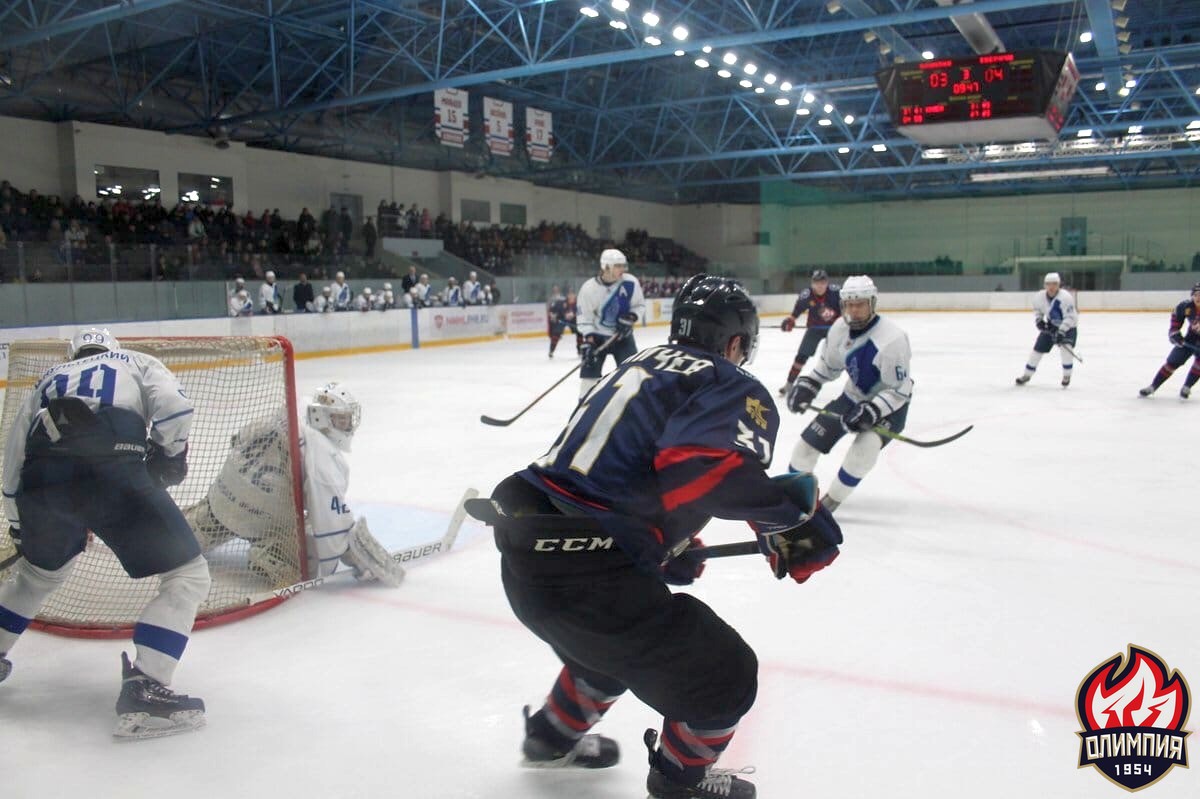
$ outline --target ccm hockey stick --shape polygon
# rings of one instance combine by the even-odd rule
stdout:
[[[440,539],[388,554],[396,561],[405,565],[424,558],[448,552],[453,546],[467,513],[466,504],[474,500],[480,494],[476,489],[468,488],[452,516],[446,531]],[[253,605],[274,598],[287,598],[299,593],[319,587],[333,580],[339,580],[343,575],[352,574],[350,569],[322,577],[318,577],[281,588],[260,592],[249,597],[246,604]]]
[[[482,414],[480,420],[483,424],[502,427],[509,426],[522,416],[561,384],[577,372],[583,365],[582,361],[573,367],[569,371],[515,415],[506,419],[501,419]],[[601,356],[606,352],[611,345],[619,338],[614,334],[591,354],[593,358]]]
[[[973,429],[973,425],[968,425],[965,429],[945,438],[929,441],[916,440],[890,430],[881,426],[875,426],[870,429],[881,436],[923,448],[937,447],[952,442],[965,435]],[[816,408],[819,414],[841,419],[842,414],[823,408]]]
[[[494,527],[499,524],[525,532],[566,533],[594,533],[603,531],[601,525],[591,517],[561,515],[557,514],[536,514],[516,516],[510,516],[496,500],[489,498],[468,499],[464,504],[468,514],[487,525]],[[687,551],[705,558],[718,558],[761,553],[755,540],[710,546],[691,547]]]

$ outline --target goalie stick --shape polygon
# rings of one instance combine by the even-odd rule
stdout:
[[[515,516],[510,516],[496,500],[489,498],[467,499],[464,504],[467,514],[493,528],[499,523],[523,531],[536,531],[550,533],[579,532],[601,532],[602,528],[598,521],[590,517],[553,514],[539,514]],[[687,551],[705,558],[718,558],[761,553],[755,540],[735,543],[695,547],[689,547]]]
[[[937,447],[951,442],[965,435],[973,429],[973,425],[968,425],[965,429],[945,438],[929,441],[916,440],[890,430],[881,426],[876,426],[869,428],[881,436],[923,448]],[[840,418],[843,414],[823,408],[816,408],[817,412],[822,415]]]
[[[445,533],[440,539],[390,553],[392,559],[402,564],[407,564],[420,559],[447,552],[452,548],[467,513],[466,505],[480,495],[476,489],[468,488],[458,504]],[[275,598],[281,599],[322,586],[331,580],[340,579],[342,575],[351,574],[352,570],[344,570],[327,576],[314,578],[285,587],[261,592],[248,597],[246,604],[252,605]]]
[[[502,427],[509,426],[522,416],[583,366],[583,361],[573,367],[569,371],[515,415],[507,419],[501,419],[482,414],[480,420],[483,424]],[[592,354],[593,358],[602,356],[612,344],[618,340],[618,336],[612,335],[602,345],[594,350]]]

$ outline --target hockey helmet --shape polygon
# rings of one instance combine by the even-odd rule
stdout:
[[[114,351],[120,349],[120,342],[106,329],[91,327],[79,331],[71,338],[69,357],[74,359],[102,352]]]
[[[602,251],[600,258],[600,272],[602,277],[610,277],[614,268],[619,266],[623,268],[627,266],[627,260],[625,255],[618,249],[610,248]]]
[[[1200,282],[1198,282],[1191,288],[1191,294],[1194,296],[1200,293]]]
[[[848,277],[841,289],[840,295],[843,305],[848,301],[868,300],[870,304],[870,312],[865,320],[859,321],[852,321],[849,317],[845,317],[848,325],[853,330],[860,330],[865,328],[875,319],[878,292],[877,288],[869,276],[862,275]]]
[[[823,281],[828,281],[829,276],[826,270],[822,269],[818,269],[812,272],[811,279],[812,282]]]
[[[361,420],[361,406],[351,393],[335,381],[318,388],[307,408],[308,424],[325,435],[340,449],[349,453],[353,436]]]
[[[364,296],[370,297],[374,291],[368,286],[361,291]]]
[[[1045,285],[1061,285],[1061,278],[1058,272],[1050,272],[1045,275],[1044,282]]]
[[[265,280],[269,282],[273,282],[277,276],[273,270],[267,270],[264,276]]]
[[[745,357],[740,366],[751,363],[757,350],[759,323],[757,311],[750,297],[741,284],[732,279],[702,273],[689,278],[680,289],[674,300],[670,334],[670,342],[692,344],[707,351],[723,355],[730,339],[739,336]]]

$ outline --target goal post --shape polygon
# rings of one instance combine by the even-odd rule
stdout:
[[[198,610],[195,628],[203,628],[255,614],[283,602],[283,596],[260,600],[264,592],[308,579],[308,562],[304,531],[303,494],[293,349],[286,337],[242,337],[175,337],[122,339],[122,348],[154,355],[173,373],[196,409],[189,437],[188,478],[168,490],[202,542],[212,579],[210,591]],[[159,577],[131,580],[103,541],[92,536],[66,582],[47,601],[31,627],[75,637],[110,638],[128,637],[140,613],[157,592]],[[68,359],[68,344],[62,340],[16,341],[10,346],[8,380],[0,423],[0,441],[7,441],[17,412],[45,370]],[[250,464],[254,472],[242,476],[262,488],[262,497],[274,498],[267,508],[224,502],[224,513],[214,514],[208,509],[220,499],[215,488],[227,460],[246,473],[247,461],[231,458],[239,432],[257,429],[260,450]],[[0,525],[0,562],[16,552],[5,522]],[[269,561],[269,570],[255,566]]]
[[[1076,295],[1082,290],[1116,290],[1120,288],[1121,275],[1129,268],[1129,255],[1066,256],[1015,256],[1014,269],[1019,279],[1022,290],[1035,290],[1042,287],[1045,274],[1052,272],[1059,273],[1065,285]]]

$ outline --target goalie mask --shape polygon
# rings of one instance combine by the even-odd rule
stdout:
[[[335,381],[318,389],[307,407],[307,418],[310,425],[325,435],[340,449],[347,452],[351,451],[351,443],[354,433],[361,422],[361,406],[351,393]]]
[[[74,359],[103,352],[113,351],[120,349],[120,342],[106,329],[93,327],[78,331],[73,337],[70,343],[70,359]]]

